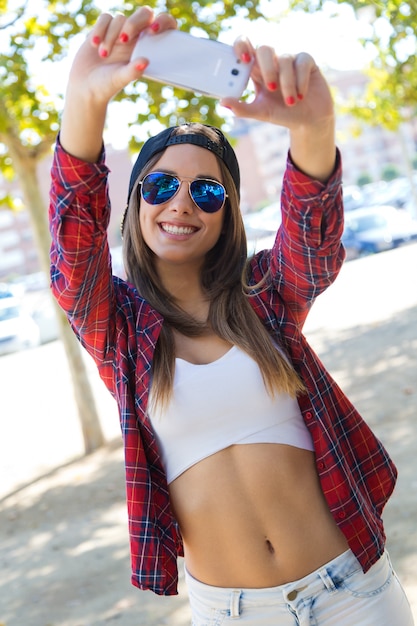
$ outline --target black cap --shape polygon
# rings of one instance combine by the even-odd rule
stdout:
[[[235,184],[238,195],[240,194],[240,175],[238,162],[234,150],[226,138],[220,130],[214,127],[207,126],[215,130],[219,137],[220,143],[214,142],[205,135],[194,133],[178,134],[171,136],[174,129],[179,127],[171,127],[164,130],[155,136],[147,140],[144,144],[133,167],[130,179],[127,203],[128,204],[135,183],[140,173],[148,161],[156,154],[171,145],[184,144],[193,144],[208,149],[221,158],[229,170]]]

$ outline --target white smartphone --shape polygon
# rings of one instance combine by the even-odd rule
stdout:
[[[162,33],[153,35],[143,33],[139,38],[131,56],[132,60],[141,57],[149,58],[149,64],[142,76],[163,83],[184,88],[191,91],[219,98],[227,97],[240,98],[247,85],[253,63],[243,63],[237,58],[232,46],[210,39],[195,37],[187,33],[176,30],[169,30]]]

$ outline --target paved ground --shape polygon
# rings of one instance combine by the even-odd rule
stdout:
[[[112,624],[123,626],[184,626],[189,624],[186,590],[181,579],[180,597],[160,598],[150,593],[137,591],[129,583],[129,562],[123,478],[123,462],[113,401],[96,378],[97,400],[109,445],[88,457],[82,457],[82,443],[64,359],[59,341],[36,350],[0,358],[0,378],[2,382],[0,429],[0,626],[101,626]],[[336,284],[316,302],[305,332],[328,368],[355,403],[390,451],[400,470],[399,484],[385,512],[388,546],[395,566],[407,591],[417,620],[417,291],[415,273],[417,266],[417,245],[346,264]]]

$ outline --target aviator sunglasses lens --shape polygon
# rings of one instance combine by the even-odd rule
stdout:
[[[208,213],[214,213],[221,209],[224,203],[225,197],[225,192],[223,186],[214,181],[196,179],[190,183],[190,190],[193,200],[200,209]]]
[[[158,172],[153,172],[145,176],[141,184],[141,193],[143,198],[147,203],[155,205],[161,204],[170,200],[177,192],[181,183],[179,179],[169,174]],[[209,213],[214,213],[221,209],[224,203],[225,197],[225,191],[222,185],[214,181],[202,179],[196,179],[190,183],[189,189],[194,203],[203,211]]]
[[[143,199],[150,204],[155,205],[164,203],[171,199],[175,194],[178,191],[180,183],[178,179],[170,175],[157,172],[146,175],[141,184],[141,191]]]

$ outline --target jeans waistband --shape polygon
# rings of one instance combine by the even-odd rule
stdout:
[[[210,603],[221,609],[230,610],[231,616],[238,615],[240,600],[244,598],[246,605],[253,603],[257,605],[261,602],[265,605],[269,604],[284,605],[295,601],[301,593],[305,598],[315,595],[326,589],[331,592],[335,590],[337,581],[348,577],[362,568],[351,550],[348,550],[301,579],[274,587],[257,589],[253,588],[226,588],[207,585],[197,580],[185,569],[186,580],[190,595],[194,596],[196,600],[204,604]]]

